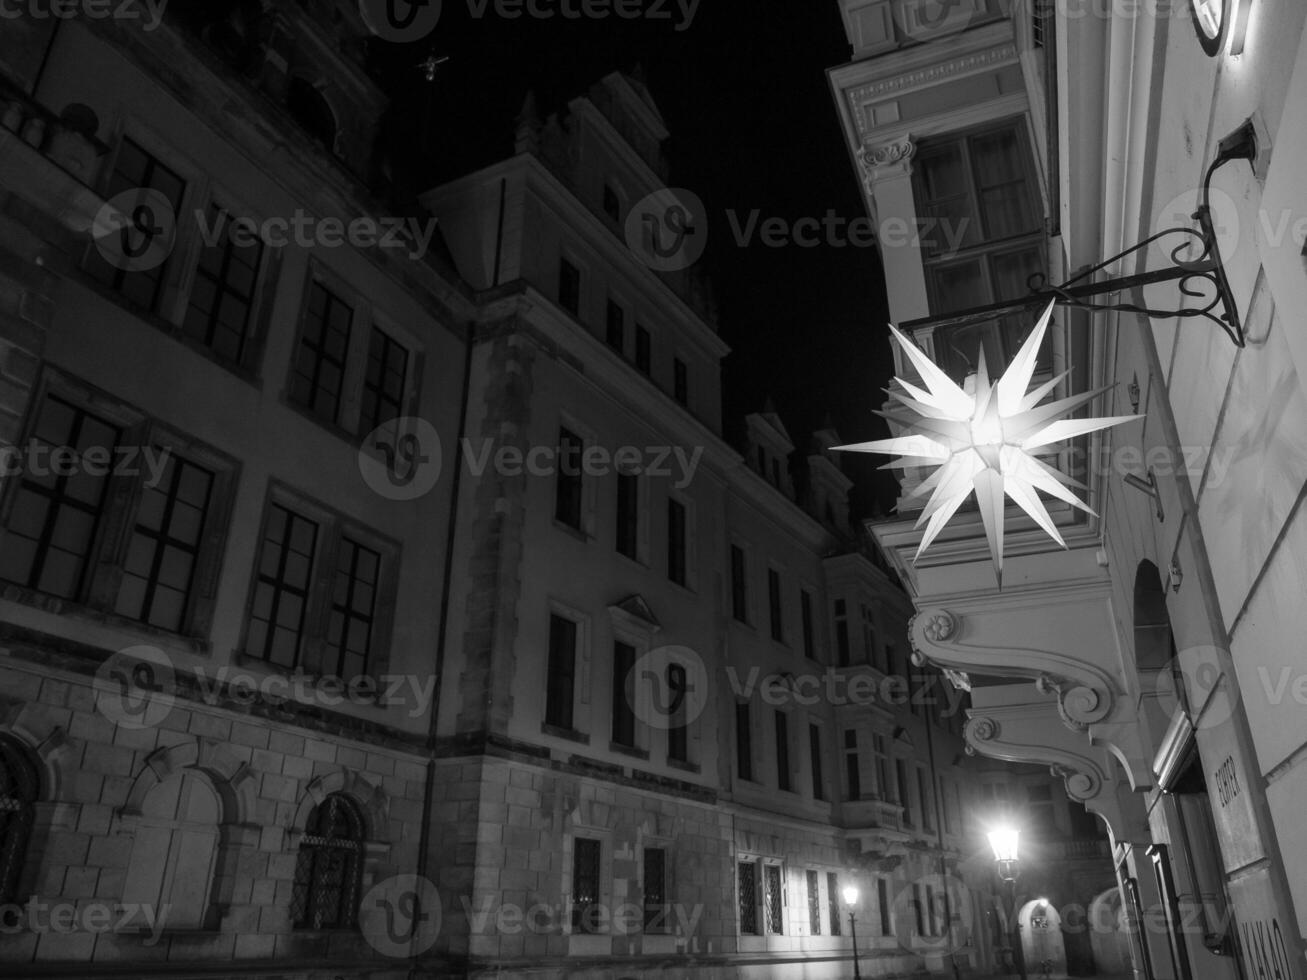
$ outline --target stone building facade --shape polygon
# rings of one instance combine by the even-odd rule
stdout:
[[[8,455],[0,489],[0,953],[7,975],[473,976],[560,976],[582,958],[593,976],[845,976],[855,952],[847,916],[856,914],[859,961],[870,976],[993,966],[992,875],[981,832],[999,784],[1022,811],[1059,800],[1048,834],[1061,846],[1083,834],[1046,771],[984,764],[962,752],[960,697],[942,673],[911,661],[908,598],[881,550],[851,521],[832,431],[798,447],[770,407],[748,418],[741,448],[722,437],[719,366],[724,354],[705,281],[694,269],[652,270],[625,236],[627,219],[666,184],[663,120],[639,77],[610,74],[555,115],[524,105],[513,157],[428,191],[413,214],[391,215],[373,141],[386,100],[366,71],[367,28],[352,3],[179,5],[149,32],[129,21],[19,19],[0,41],[4,113],[0,144],[0,428]]]

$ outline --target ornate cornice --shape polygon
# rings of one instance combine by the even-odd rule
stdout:
[[[974,73],[980,70],[1017,61],[1017,50],[1014,44],[1009,43],[978,51],[902,74],[879,79],[848,90],[848,96],[859,134],[865,133],[868,128],[861,107],[867,103],[889,94],[901,92]]]

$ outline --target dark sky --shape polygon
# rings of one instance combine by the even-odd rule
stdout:
[[[883,280],[874,248],[738,245],[726,212],[733,210],[742,223],[755,208],[762,218],[821,218],[830,210],[848,220],[864,215],[855,174],[843,141],[825,70],[849,60],[837,1],[702,0],[686,30],[675,29],[685,19],[672,0],[668,19],[503,19],[490,1],[482,17],[472,17],[466,0],[444,0],[439,24],[424,41],[403,47],[376,45],[396,103],[392,124],[410,147],[421,134],[432,153],[430,185],[511,154],[513,121],[528,90],[534,88],[542,116],[556,110],[608,72],[640,66],[672,136],[666,146],[673,185],[692,189],[706,203],[709,243],[704,262],[717,296],[721,334],[734,350],[723,367],[727,432],[734,442],[739,420],[771,396],[801,454],[807,451],[807,436],[829,414],[849,442],[884,435],[883,425],[870,411],[879,407],[890,372]],[[429,87],[413,65],[430,52],[450,57]],[[881,458],[848,453],[851,474],[863,485]],[[888,507],[894,490],[879,479],[875,496]],[[565,0],[538,0],[543,8],[560,10]],[[413,133],[427,119],[426,134]]]

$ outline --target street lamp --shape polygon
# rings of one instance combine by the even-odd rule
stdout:
[[[1024,959],[1016,913],[1016,879],[1019,874],[1019,830],[1011,826],[1002,826],[991,831],[987,835],[994,853],[999,875],[1007,885],[1009,931],[1015,964],[1018,968],[1021,980],[1027,980]]]
[[[859,893],[858,889],[852,885],[846,885],[841,892],[845,905],[849,911],[850,927],[852,946],[854,973],[854,980],[861,980],[857,951],[855,915],[854,910],[858,901]]]

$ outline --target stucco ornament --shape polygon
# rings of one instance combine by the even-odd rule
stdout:
[[[888,392],[909,415],[893,411],[879,413],[905,428],[905,435],[835,448],[842,450],[899,455],[889,467],[937,467],[906,499],[931,494],[915,526],[927,525],[913,561],[932,543],[965,500],[975,493],[1000,588],[1002,571],[1005,494],[1062,547],[1067,547],[1036,491],[1040,491],[1087,512],[1095,513],[1068,488],[1084,486],[1036,458],[1034,453],[1065,440],[1134,420],[1136,416],[1077,419],[1061,418],[1100,395],[1107,387],[1040,404],[1070,372],[1064,372],[1031,391],[1031,379],[1054,306],[1051,302],[1001,378],[991,384],[982,346],[976,372],[961,388],[891,323],[890,330],[926,386],[926,391],[898,377],[903,393]]]

